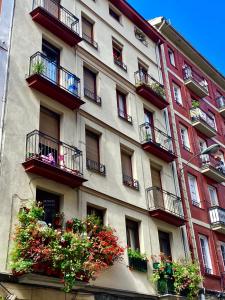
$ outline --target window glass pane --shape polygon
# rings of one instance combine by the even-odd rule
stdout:
[[[135,249],[139,249],[139,234],[138,230],[139,226],[138,222],[137,222],[130,220],[126,220],[126,226],[127,240],[127,244],[129,248]]]
[[[104,224],[104,210],[96,208],[97,207],[93,207],[88,205],[87,208],[87,215],[94,215],[98,217],[101,221],[101,224]]]
[[[164,254],[167,257],[171,257],[171,252],[170,241],[170,237],[169,233],[164,232],[160,231],[158,231],[159,236],[160,252]]]
[[[190,191],[191,197],[192,202],[195,204],[200,204],[199,194],[198,193],[197,182],[195,177],[189,174],[188,177]]]
[[[217,191],[216,190],[213,186],[208,186],[209,193],[210,197],[211,205],[214,206],[218,205]]]

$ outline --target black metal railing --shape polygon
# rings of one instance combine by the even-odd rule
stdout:
[[[122,110],[118,109],[118,116],[123,119],[130,123],[132,123],[132,117]]]
[[[160,209],[164,211],[168,212],[181,218],[184,218],[184,216],[181,198],[169,192],[157,187],[151,187],[146,190],[147,195],[147,199],[149,210],[153,210]]]
[[[202,168],[206,168],[210,167],[214,169],[218,172],[225,176],[225,165],[223,161],[219,158],[215,158],[213,155],[203,154],[204,155],[200,155],[200,163]]]
[[[155,79],[150,75],[148,73],[141,71],[143,70],[139,70],[134,73],[135,81],[135,85],[138,86],[143,85],[143,84],[148,86],[149,87],[158,95],[165,99],[166,97],[166,95],[164,85],[161,84]]]
[[[87,158],[86,161],[86,165],[87,169],[95,172],[105,176],[106,174],[106,170],[105,165],[102,164],[98,162],[91,160]]]
[[[114,63],[122,69],[127,72],[127,67],[123,62],[122,60],[114,56]]]
[[[219,109],[225,108],[225,97],[224,96],[220,96],[216,98],[217,105]]]
[[[83,40],[95,48],[98,49],[98,43],[91,37],[84,33],[82,33],[82,36]]]
[[[141,143],[144,143],[151,142],[155,144],[159,147],[173,154],[174,154],[173,149],[173,141],[172,137],[171,137],[162,131],[150,124],[150,123],[147,122],[141,125],[140,126],[140,135]]]
[[[33,10],[39,7],[43,8],[45,10],[59,21],[64,25],[68,27],[71,30],[78,35],[79,35],[79,19],[75,16],[69,11],[61,5],[55,1],[53,0],[33,0]]]
[[[192,122],[200,121],[204,123],[208,126],[215,130],[216,132],[216,127],[214,119],[208,114],[200,108],[191,108],[190,110],[190,114]]]
[[[26,142],[26,158],[25,156],[26,161],[33,159],[42,161],[42,162],[70,173],[75,175],[82,176],[83,174],[83,162],[82,151],[81,151],[75,147],[66,144],[37,130],[35,130],[28,134],[27,133]]]
[[[185,66],[183,69],[183,77],[185,81],[191,79],[196,83],[208,93],[208,85],[205,79],[202,77],[188,66]]]
[[[52,61],[43,54],[40,52],[36,53],[30,57],[29,76],[36,74],[37,74],[45,78],[61,88],[74,95],[75,96],[80,98],[80,79],[73,74],[62,67],[58,65]]]
[[[132,177],[127,175],[123,174],[123,184],[136,190],[139,190],[139,182]]]
[[[87,88],[84,88],[84,96],[91,100],[95,102],[96,104],[101,105],[101,97],[100,97],[95,93],[97,92],[92,91]]]
[[[211,225],[221,225],[225,226],[225,209],[221,207],[217,206],[212,206],[214,207],[209,208],[209,213]]]

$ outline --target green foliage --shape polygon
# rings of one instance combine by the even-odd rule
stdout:
[[[150,88],[159,95],[164,98],[165,98],[165,92],[164,88],[160,85],[161,84],[157,82],[153,82],[149,84]]]
[[[139,260],[146,261],[148,260],[146,254],[141,254],[139,249],[134,250],[134,249],[129,248],[127,249],[128,255],[128,257],[131,258],[137,259]]]
[[[88,282],[91,279],[95,279],[98,273],[112,265],[116,260],[121,258],[124,250],[117,244],[117,238],[111,228],[100,225],[99,219],[93,216],[89,216],[83,221],[76,218],[66,222],[66,232],[49,226],[43,221],[44,212],[43,208],[36,204],[32,204],[30,208],[25,207],[20,210],[18,216],[19,224],[16,226],[14,238],[14,245],[11,252],[11,267],[14,275],[20,275],[25,273],[34,272],[63,278],[65,291],[69,292],[77,280]]]
[[[45,69],[46,69],[45,65],[43,61],[38,61],[34,63],[32,67],[32,70],[33,74],[40,74],[44,73]]]
[[[200,104],[200,102],[196,100],[192,100],[192,107],[195,108],[199,108]]]

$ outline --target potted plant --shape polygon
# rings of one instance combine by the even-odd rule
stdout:
[[[44,62],[42,61],[39,61],[35,62],[32,66],[32,73],[35,74],[43,74],[46,68]]]
[[[147,272],[147,264],[148,260],[146,255],[145,254],[141,254],[139,249],[136,249],[128,248],[128,250],[129,268],[142,272]]]
[[[200,102],[197,100],[192,100],[192,108],[199,108],[200,106]]]
[[[163,87],[162,87],[160,83],[156,82],[151,82],[153,83],[149,83],[150,88],[156,93],[163,98],[165,98],[165,91]]]

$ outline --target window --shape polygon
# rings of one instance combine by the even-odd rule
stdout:
[[[207,148],[207,144],[205,140],[201,138],[199,138],[199,148],[200,152],[202,152]],[[207,163],[209,160],[209,155],[207,154],[204,154],[200,155],[201,160],[203,163]]]
[[[172,49],[168,49],[169,60],[171,65],[176,66],[175,59],[174,51]]]
[[[199,235],[201,250],[202,255],[203,263],[205,269],[205,273],[210,274],[212,274],[212,264],[210,255],[208,239],[207,237],[203,235]]]
[[[208,111],[208,115],[211,117],[212,121],[212,127],[216,130],[217,130],[216,121],[216,119],[214,113],[213,113],[210,111]]]
[[[45,71],[44,72],[47,78],[54,82],[57,82],[58,84],[59,78],[58,66],[60,65],[60,50],[55,47],[45,40],[43,40],[42,43],[42,51],[44,55],[45,55],[47,59],[44,60],[45,67]]]
[[[109,7],[109,12],[110,16],[112,16],[116,21],[120,22],[121,16],[118,12],[114,11],[116,10],[111,7]]]
[[[84,84],[84,96],[100,105],[101,103],[101,98],[97,96],[96,78],[96,73],[95,73],[87,68],[85,67],[83,68]]]
[[[96,48],[98,47],[97,43],[94,41],[93,30],[94,26],[93,23],[88,20],[83,16],[82,17],[82,38],[87,42]]]
[[[208,185],[208,188],[210,200],[212,206],[217,206],[218,204],[218,202],[217,191],[215,187]]]
[[[180,126],[181,141],[184,148],[185,149],[189,151],[190,151],[190,146],[188,133],[188,129],[185,127],[181,125]]]
[[[117,103],[118,113],[119,117],[120,117],[128,121],[128,122],[132,122],[132,118],[127,113],[126,95],[118,90],[116,91],[117,97]]]
[[[191,196],[192,204],[200,207],[200,200],[198,188],[197,183],[196,177],[192,176],[194,175],[188,174],[188,179],[190,192]]]
[[[127,242],[127,246],[132,249],[140,249],[139,240],[139,223],[128,219],[126,219],[126,226]]]
[[[99,135],[88,130],[86,130],[86,161],[87,169],[98,172],[101,172],[100,164],[99,145]]]
[[[36,201],[41,203],[44,209],[45,213],[44,217],[44,221],[48,224],[56,225],[55,222],[56,217],[59,212],[60,202],[60,197],[57,195],[37,189],[36,194]]]
[[[225,243],[223,242],[221,242],[221,253],[223,261],[224,267],[225,269]]]
[[[123,184],[129,187],[133,188],[137,190],[139,190],[139,184],[137,180],[133,179],[132,168],[132,154],[131,154],[124,150],[121,150],[121,162],[122,168]]]
[[[171,253],[170,238],[170,234],[166,232],[160,231],[158,231],[159,241],[160,248],[160,252],[165,256],[167,257],[171,257]]]
[[[102,209],[97,208],[89,205],[87,205],[87,214],[88,216],[93,215],[94,215],[100,219],[102,226],[104,223],[104,217],[105,211]]]
[[[181,89],[179,86],[174,83],[173,84],[173,90],[175,102],[181,105],[182,105],[182,102]]]
[[[123,46],[119,44],[114,41],[113,40],[112,45],[113,51],[114,63],[123,69],[125,70],[123,71],[127,71],[127,67],[123,62]]]
[[[147,47],[148,45],[145,34],[139,29],[136,27],[134,28],[135,36],[139,41],[140,41]]]

